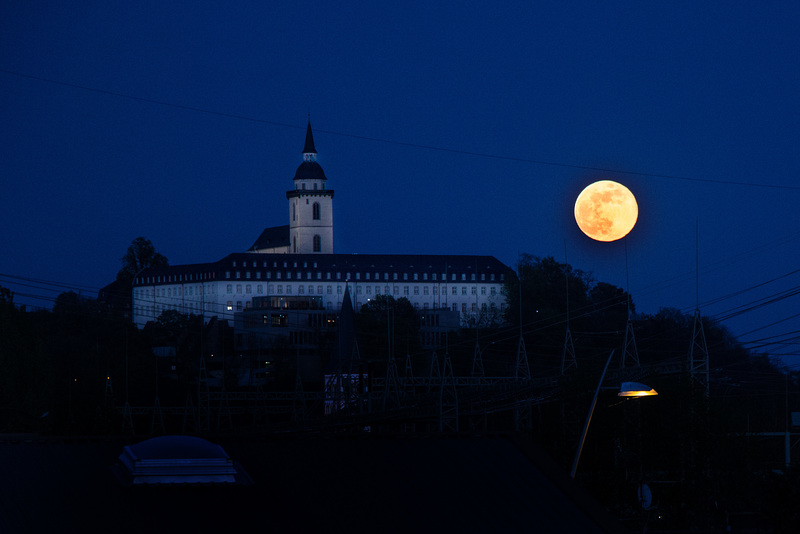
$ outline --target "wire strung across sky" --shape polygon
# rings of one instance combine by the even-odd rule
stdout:
[[[620,174],[632,175],[645,177],[740,186],[790,190],[800,190],[800,186],[783,185],[729,180],[719,180],[649,172],[635,171],[590,166],[561,162],[511,156],[402,141],[316,128],[315,132],[323,133],[331,135],[412,148],[485,158],[547,166]],[[148,98],[91,87],[13,71],[0,68],[0,72],[14,76],[105,95],[199,113],[286,128],[304,130],[306,126],[301,126],[239,114],[229,113]]]

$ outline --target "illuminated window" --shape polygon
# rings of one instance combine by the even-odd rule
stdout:
[[[227,311],[232,311],[233,309],[233,305],[232,301],[227,301],[226,306]]]

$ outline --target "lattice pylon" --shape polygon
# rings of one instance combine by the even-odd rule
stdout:
[[[429,394],[431,390],[434,383],[438,386],[440,384],[442,376],[441,373],[438,358],[438,356],[435,351],[432,354],[429,374],[429,378],[427,387],[427,391]]]
[[[530,379],[531,377],[530,369],[523,336],[520,335],[516,360],[514,375],[516,379]]]
[[[401,393],[396,362],[392,356],[389,356],[389,360],[387,366],[387,370],[385,382],[385,387],[383,399],[383,410],[401,407]]]
[[[562,354],[561,371],[562,377],[569,370],[577,367],[574,345],[570,329],[568,326],[566,332],[564,345]]]
[[[695,309],[692,339],[689,352],[689,368],[691,379],[703,387],[707,397],[709,394],[709,355],[704,330],[702,318],[699,309]]]
[[[407,352],[405,360],[405,389],[404,393],[407,397],[414,394],[414,376],[412,364],[411,356],[409,352]]]
[[[439,432],[443,431],[458,432],[459,428],[458,421],[458,398],[456,385],[451,360],[448,352],[444,356],[443,370],[439,392]]]
[[[482,353],[478,340],[476,342],[474,350],[472,370],[471,375],[474,379],[476,377],[480,378],[485,376],[484,363],[483,365]]]
[[[628,365],[639,366],[640,364],[637,346],[636,343],[633,325],[631,317],[629,315],[626,326],[623,355],[620,362],[620,368],[624,368]]]

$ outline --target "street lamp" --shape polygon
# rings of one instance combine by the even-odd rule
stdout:
[[[591,406],[584,425],[576,454],[571,468],[570,477],[574,479],[579,461],[585,441],[589,425],[593,415],[597,400],[607,369],[614,354],[614,350],[612,350],[602,372],[599,382],[592,401]],[[653,396],[658,394],[655,390],[643,384],[635,382],[623,382],[619,392],[617,395],[621,397],[634,397]]]

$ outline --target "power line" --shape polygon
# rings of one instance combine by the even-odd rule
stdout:
[[[545,160],[502,155],[493,153],[473,151],[419,143],[401,141],[365,135],[315,128],[316,132],[342,137],[411,148],[484,158],[555,167],[656,178],[706,183],[789,190],[800,190],[800,186],[780,185],[728,180],[719,180],[649,172],[632,171]],[[152,104],[221,117],[301,130],[306,127],[265,119],[255,118],[250,116],[230,113],[116,92],[3,69],[0,69],[5,74],[85,91]]]

